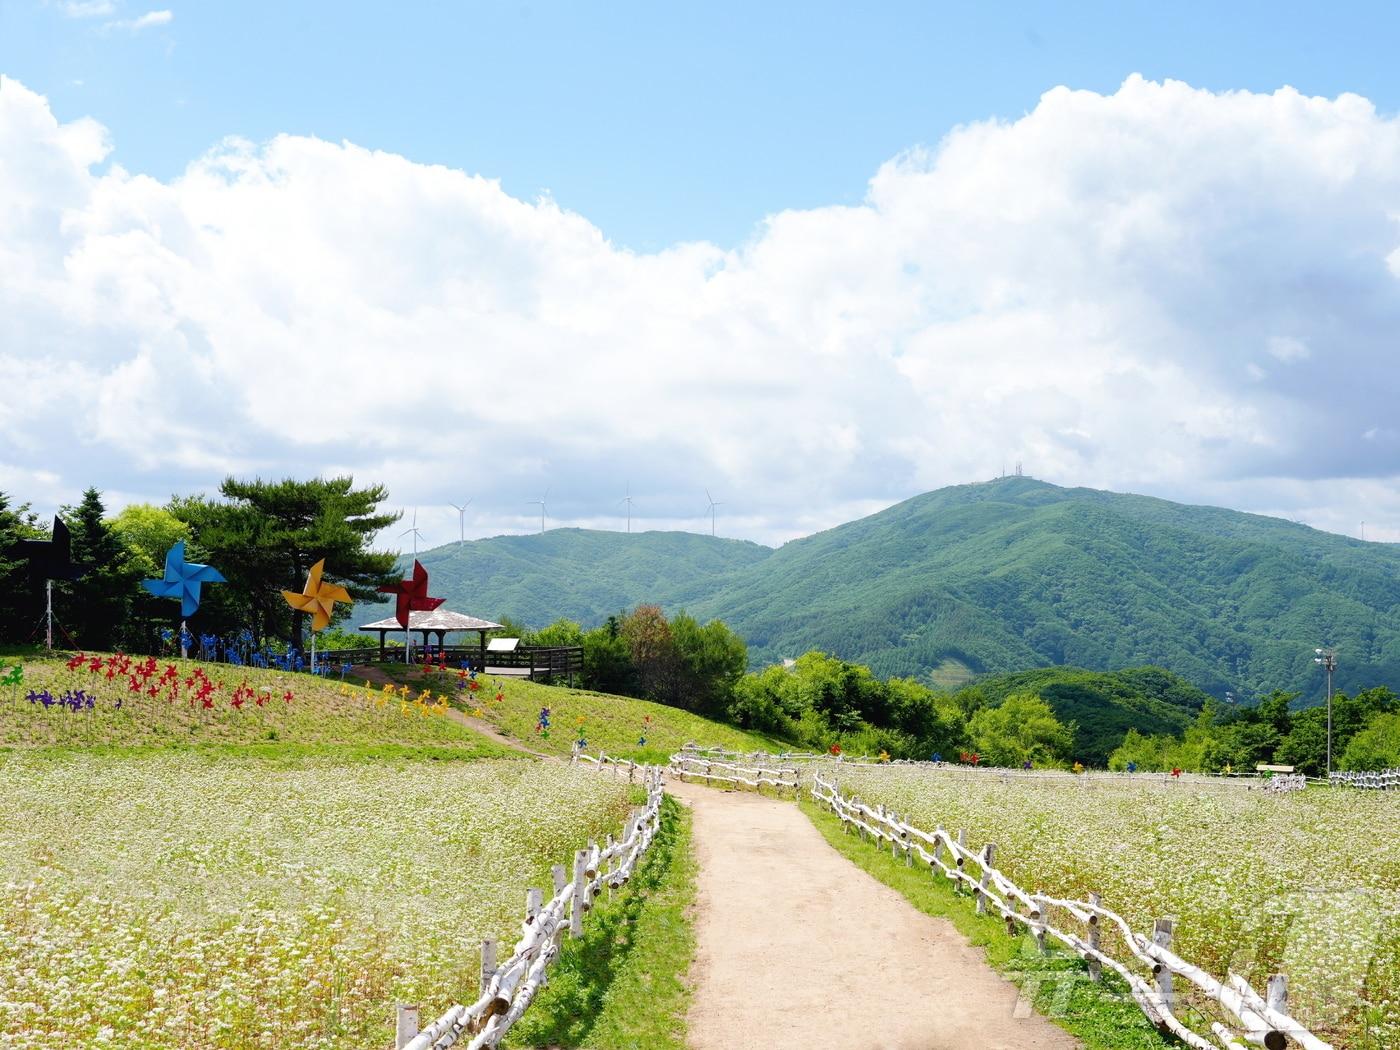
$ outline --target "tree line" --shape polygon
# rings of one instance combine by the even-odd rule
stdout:
[[[1209,702],[1183,734],[1144,734],[1133,728],[1109,758],[1110,769],[1126,769],[1129,763],[1146,770],[1180,769],[1197,772],[1252,771],[1259,763],[1289,765],[1310,776],[1324,776],[1327,766],[1327,707],[1316,706],[1294,711],[1291,704],[1300,694],[1276,690],[1256,705],[1237,709]],[[1332,769],[1363,771],[1400,768],[1400,697],[1383,685],[1357,692],[1353,697],[1343,692],[1333,694]]]
[[[53,585],[57,640],[78,648],[153,652],[159,647],[161,635],[180,621],[175,603],[152,596],[139,581],[162,576],[166,553],[175,542],[185,540],[187,560],[215,565],[228,582],[204,588],[200,609],[189,626],[191,632],[226,635],[248,630],[257,646],[271,642],[304,646],[305,613],[292,610],[280,596],[281,589],[301,591],[312,563],[325,558],[327,579],[345,586],[355,600],[377,600],[377,588],[396,579],[396,553],[371,549],[373,537],[400,517],[379,509],[388,492],[382,484],[356,488],[352,477],[274,481],[229,479],[222,481],[217,496],[174,496],[166,505],[135,504],[109,516],[99,490],[87,488],[78,504],[59,510],[71,533],[73,562],[84,571],[80,579]],[[0,640],[23,645],[43,636],[39,626],[44,610],[43,588],[30,580],[27,565],[16,553],[20,540],[47,538],[52,525],[0,492]]]
[[[755,672],[748,671],[747,644],[719,619],[702,624],[683,611],[669,618],[657,605],[640,605],[588,631],[571,620],[560,620],[536,632],[506,622],[506,632],[521,636],[526,645],[574,645],[583,647],[585,688],[661,702],[774,736],[797,747],[826,750],[835,745],[854,753],[887,754],[896,758],[956,758],[975,753],[981,762],[1003,765],[1067,765],[1073,761],[1073,726],[1062,723],[1043,699],[1030,693],[1015,694],[994,705],[938,691],[911,678],[880,679],[868,668],[819,651]]]

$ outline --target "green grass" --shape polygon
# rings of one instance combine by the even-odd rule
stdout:
[[[590,754],[602,750],[615,756],[662,764],[687,741],[745,751],[783,751],[790,746],[781,740],[729,726],[674,707],[648,701],[511,679],[496,679],[503,700],[496,702],[497,689],[488,681],[473,700],[466,700],[466,710],[480,709],[482,717],[506,734],[548,754],[568,755],[580,732],[579,717],[584,718],[582,729]],[[534,731],[542,706],[551,709],[551,727],[548,738]],[[648,743],[637,743],[644,734]]]
[[[464,759],[499,756],[504,750],[465,726],[441,714],[423,715],[423,708],[410,704],[405,715],[397,697],[392,700],[350,682],[328,681],[306,675],[179,660],[161,660],[160,669],[173,664],[184,681],[199,667],[220,686],[212,710],[191,703],[184,689],[177,698],[132,693],[126,677],[68,669],[63,659],[50,657],[23,661],[23,683],[17,687],[0,687],[0,750],[54,747],[68,749],[133,749],[134,753],[166,749],[252,749],[255,754],[341,753],[354,762],[373,757],[400,757],[408,753],[440,758],[455,750]],[[73,712],[55,706],[48,709],[24,699],[29,691],[44,689],[55,695],[81,688],[97,698],[94,709]],[[244,683],[267,700],[262,707],[249,700],[240,710],[230,706],[231,693]],[[282,698],[289,689],[294,697],[289,703]],[[445,684],[438,692],[451,693]]]
[[[932,877],[922,865],[908,867],[889,853],[843,831],[841,821],[809,800],[800,802],[801,809],[836,850],[860,868],[903,895],[921,912],[950,920],[970,942],[983,948],[990,964],[1020,986],[1023,998],[1031,1001],[1037,1010],[1081,1040],[1086,1050],[1157,1050],[1174,1044],[1157,1033],[1128,994],[1126,986],[1113,975],[1106,973],[1102,985],[1090,981],[1084,964],[1077,955],[1056,951],[1042,955],[1031,935],[1009,936],[1001,918],[976,914],[972,895],[958,891],[945,879]]]
[[[636,874],[614,900],[589,913],[583,938],[568,942],[550,974],[549,985],[509,1037],[508,1046],[586,1047],[601,1050],[684,1050],[685,1018],[690,996],[686,977],[694,952],[694,938],[688,915],[694,900],[696,866],[692,848],[690,814],[667,795],[663,802],[660,829]]]

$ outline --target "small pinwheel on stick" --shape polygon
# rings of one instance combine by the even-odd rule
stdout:
[[[647,734],[649,731],[652,719],[650,715],[645,715],[643,725],[637,742],[637,746],[645,746],[647,742]]]
[[[180,626],[181,656],[187,656],[189,633],[183,620],[193,616],[198,609],[201,599],[202,584],[228,582],[218,570],[210,566],[185,561],[185,541],[177,541],[166,555],[163,578],[155,580],[143,580],[142,585],[155,596],[175,598],[181,601],[182,622]]]
[[[540,737],[548,739],[549,735],[551,710],[549,707],[542,707],[540,711],[535,730]]]
[[[284,590],[280,593],[294,610],[312,613],[311,636],[311,672],[316,674],[316,634],[330,625],[336,602],[348,604],[353,601],[345,587],[322,581],[325,559],[321,559],[311,566],[307,582],[302,593]],[[342,680],[349,665],[344,665]]]
[[[23,681],[23,665],[17,664],[6,670],[5,665],[0,664],[0,685],[10,686],[12,695],[12,707],[17,706],[17,696],[19,687]]]

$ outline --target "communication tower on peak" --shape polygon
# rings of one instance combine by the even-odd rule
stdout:
[[[1022,465],[1021,461],[1017,460],[1015,466],[1015,477],[1023,477]]]

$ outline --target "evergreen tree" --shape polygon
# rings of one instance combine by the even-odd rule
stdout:
[[[72,643],[86,649],[109,650],[115,648],[124,631],[136,584],[137,574],[126,547],[118,533],[104,518],[106,511],[99,490],[89,487],[76,508],[64,508],[64,517],[71,532],[73,561],[83,573],[81,579],[55,586],[63,596],[62,609],[56,611],[56,618],[71,636]]]
[[[43,535],[27,503],[11,509],[9,498],[0,491],[0,640],[18,644],[28,639],[42,607],[30,579],[27,561],[17,555],[16,547],[20,540],[38,538]]]
[[[172,500],[170,511],[190,527],[192,539],[229,581],[227,586],[208,589],[209,610],[201,629],[223,630],[250,624],[259,639],[277,635],[301,646],[306,613],[292,612],[279,593],[283,590],[301,591],[312,563],[325,558],[325,580],[345,586],[355,600],[378,600],[377,588],[396,579],[394,553],[369,549],[373,536],[399,519],[397,514],[376,512],[388,492],[382,484],[356,489],[352,477],[269,482],[228,478],[220,486],[221,501],[195,497]]]

